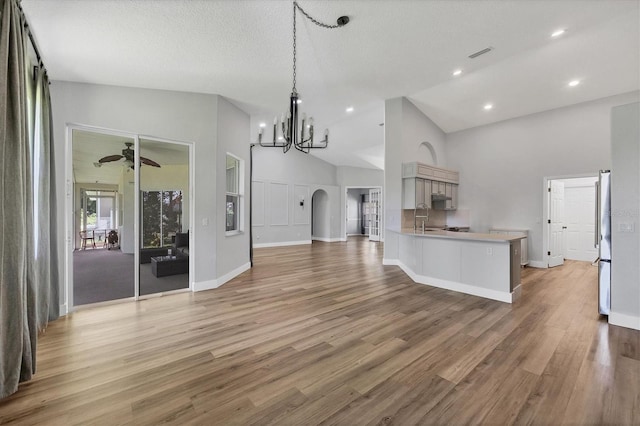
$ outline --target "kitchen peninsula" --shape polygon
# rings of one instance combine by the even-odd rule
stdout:
[[[505,302],[510,303],[516,300],[520,293],[520,239],[524,237],[514,235],[455,232],[433,229],[422,231],[407,230],[397,231],[386,229],[384,265],[398,265],[415,282]]]

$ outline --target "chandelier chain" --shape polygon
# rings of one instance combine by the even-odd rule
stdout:
[[[296,52],[297,54],[296,43],[297,40],[296,35],[296,8],[308,19],[316,25],[325,28],[329,29],[333,29],[341,27],[341,25],[332,25],[326,24],[317,20],[310,15],[295,1],[293,3],[293,82],[292,93],[297,93],[296,84]]]
[[[342,25],[331,25],[323,23],[319,21],[318,21],[307,13],[298,3],[294,1],[294,9],[296,8],[300,10],[302,14],[315,24],[321,27],[329,29],[339,28]]]
[[[292,93],[297,93],[296,84],[296,8],[297,4],[294,0],[293,5],[293,84]]]

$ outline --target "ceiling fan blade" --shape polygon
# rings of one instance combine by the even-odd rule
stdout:
[[[104,157],[99,160],[98,159],[99,163],[103,163],[115,161],[122,159],[124,157],[121,155],[110,155]]]
[[[154,161],[144,157],[140,157],[140,162],[143,164],[155,167],[161,167],[158,163]]]

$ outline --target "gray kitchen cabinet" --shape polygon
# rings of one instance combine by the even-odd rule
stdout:
[[[405,178],[403,181],[403,209],[413,209],[420,205],[426,205],[428,208],[432,208],[431,193],[431,181],[419,178]]]

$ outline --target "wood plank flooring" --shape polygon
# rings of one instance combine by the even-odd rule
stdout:
[[[255,267],[215,291],[182,294],[79,311],[53,322],[39,340],[38,369],[34,380],[22,385],[16,394],[0,402],[0,424],[90,424],[315,425],[512,424],[640,424],[640,332],[608,325],[596,312],[597,269],[586,262],[567,262],[564,266],[548,270],[524,269],[522,298],[511,305],[413,283],[398,267],[381,265],[383,245],[355,237],[347,242],[255,250]]]

